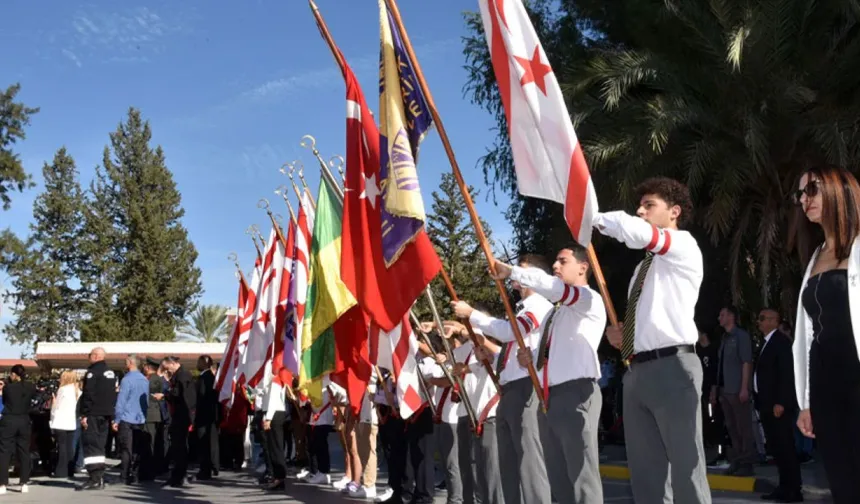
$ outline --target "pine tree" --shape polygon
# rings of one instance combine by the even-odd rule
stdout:
[[[74,161],[62,147],[56,154],[51,164],[45,164],[43,168],[45,191],[34,201],[34,222],[30,227],[31,233],[26,243],[7,257],[8,273],[14,278],[13,287],[6,295],[6,300],[12,304],[15,320],[4,328],[7,340],[18,345],[39,342],[68,342],[76,338],[80,314],[81,299],[74,281],[75,269],[81,257],[77,246],[82,220],[83,197]]]
[[[465,205],[465,201],[452,174],[444,173],[438,191],[433,192],[432,214],[428,216],[427,231],[445,268],[449,275],[460,299],[496,314],[501,313],[502,307],[499,295],[487,273],[487,263]],[[443,319],[452,317],[448,304],[450,297],[441,279],[436,279],[432,284],[435,302]],[[422,298],[416,310],[423,320],[429,320],[429,308]],[[482,226],[492,247],[492,234],[488,225],[482,221]],[[473,200],[478,196],[478,191],[469,186],[469,191]]]
[[[11,204],[9,193],[14,190],[21,191],[33,184],[25,171],[18,156],[12,152],[11,147],[17,140],[25,139],[24,127],[29,124],[30,116],[38,112],[39,108],[30,108],[19,102],[14,101],[16,96],[20,89],[20,85],[16,84],[7,88],[5,92],[0,92],[0,199],[4,210],[8,210]]]
[[[88,190],[80,247],[82,259],[77,266],[77,275],[81,284],[82,295],[86,301],[85,316],[81,324],[81,341],[108,341],[122,339],[124,335],[124,327],[115,306],[116,298],[116,281],[122,257],[118,229],[115,225],[118,218],[114,197],[116,193],[112,183],[101,167],[97,167],[95,177]]]
[[[161,147],[150,148],[151,129],[138,110],[132,108],[125,123],[110,135],[111,145],[105,148],[102,171],[92,191],[92,210],[88,225],[90,249],[108,251],[101,264],[91,267],[86,277],[93,306],[85,338],[95,340],[137,340],[172,341],[175,337],[175,329],[195,306],[201,292],[200,270],[195,265],[197,253],[180,221],[185,213],[181,206],[181,196],[167,167]],[[112,224],[106,227],[96,220]]]

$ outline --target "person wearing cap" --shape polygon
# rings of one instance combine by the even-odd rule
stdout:
[[[544,323],[536,357],[531,351],[521,350],[517,356],[522,367],[534,362],[542,387],[548,411],[537,413],[548,476],[553,493],[558,502],[577,504],[600,504],[604,502],[602,484],[599,469],[598,428],[602,404],[602,396],[597,382],[601,375],[597,352],[606,324],[606,310],[601,295],[588,287],[589,264],[585,248],[574,242],[558,251],[552,276],[533,268],[529,270],[496,262],[496,279],[510,278],[525,287],[532,289],[556,305]]]
[[[464,301],[450,303],[458,319],[468,319],[472,326],[503,343],[501,349],[487,338],[483,338],[482,343],[491,353],[498,354],[496,370],[502,390],[497,412],[497,433],[501,477],[505,504],[517,504],[546,503],[551,502],[551,493],[541,443],[537,416],[539,401],[526,368],[520,366],[517,360],[515,335],[509,321],[492,317],[474,309]],[[535,352],[540,342],[542,325],[553,307],[552,303],[533,290],[514,281],[512,286],[520,293],[522,306],[515,317],[527,348]],[[518,263],[521,268],[549,271],[547,261],[538,255],[522,255]]]
[[[146,420],[143,428],[144,436],[143,449],[148,450],[141,463],[140,482],[153,481],[158,472],[157,468],[161,465],[165,455],[165,449],[164,428],[166,417],[164,413],[164,392],[163,379],[156,373],[160,365],[158,360],[151,358],[147,358],[144,367],[144,374],[149,384],[149,399],[146,414]]]

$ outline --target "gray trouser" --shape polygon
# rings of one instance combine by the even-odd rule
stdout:
[[[539,433],[538,418],[539,402],[530,378],[526,377],[506,384],[502,386],[503,392],[497,408],[497,437],[502,487],[506,504],[541,504],[551,502],[551,495]]]
[[[753,414],[751,401],[741,402],[738,394],[732,394],[720,391],[719,401],[723,411],[726,428],[732,443],[728,450],[728,460],[736,465],[753,464],[757,461],[757,450],[755,442],[755,435],[753,429]]]
[[[604,503],[602,484],[599,469],[598,428],[602,403],[602,396],[594,379],[578,379],[562,383],[549,388],[548,410],[546,414],[538,413],[547,471],[554,496],[559,504],[600,504]]]
[[[477,488],[477,462],[475,450],[474,440],[477,439],[473,431],[468,417],[460,417],[457,426],[458,446],[457,450],[459,460],[460,474],[462,485],[462,502],[466,504],[482,503],[480,496],[476,496]]]
[[[625,439],[634,501],[649,504],[667,503],[711,504],[711,497],[707,479],[702,438],[700,404],[702,373],[700,361],[695,353],[687,353],[632,365],[623,378],[623,403]]]
[[[448,504],[463,504],[463,483],[461,477],[461,472],[458,436],[458,424],[451,424],[443,422],[436,425],[435,431],[437,442],[437,447],[444,462],[445,466],[445,476]],[[466,472],[470,466],[466,466],[462,468]]]
[[[477,489],[475,493],[476,502],[480,504],[505,504],[502,486],[499,458],[497,431],[497,419],[493,417],[486,420],[483,425],[482,437],[471,436],[475,463],[475,478]],[[468,420],[466,422],[468,429]]]

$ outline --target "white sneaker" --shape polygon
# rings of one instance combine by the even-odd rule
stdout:
[[[344,476],[339,480],[333,483],[332,484],[333,488],[337,490],[341,491],[349,484],[351,480],[348,477]]]
[[[0,495],[5,495],[7,493],[7,489],[6,486],[0,486]]]
[[[349,494],[350,497],[355,498],[359,498],[370,499],[375,498],[377,494],[375,485],[372,487],[358,487],[355,491],[351,491]]]
[[[374,502],[384,502],[390,500],[393,496],[393,489],[389,488],[385,490],[375,498]]]
[[[300,471],[296,476],[297,479],[303,479],[307,478],[310,474],[309,470],[305,468]]]
[[[27,484],[23,484],[25,485],[21,485],[20,492],[21,493],[27,493],[29,492],[29,488]]]
[[[322,484],[327,485],[331,483],[330,476],[329,474],[319,473],[315,474],[306,481],[311,484]]]

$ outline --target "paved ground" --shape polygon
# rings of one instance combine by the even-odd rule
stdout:
[[[222,472],[216,481],[195,484],[183,489],[162,489],[159,484],[152,484],[128,486],[117,484],[110,485],[104,491],[80,493],[74,491],[72,482],[37,478],[27,494],[19,494],[17,486],[10,486],[8,495],[0,497],[0,504],[4,501],[15,503],[64,504],[73,500],[87,504],[154,502],[168,504],[240,503],[259,503],[276,501],[285,504],[303,503],[326,504],[357,502],[361,501],[342,496],[333,490],[305,484],[290,478],[286,491],[278,498],[276,493],[263,492],[256,483],[256,477],[249,473]],[[806,503],[825,503],[832,502],[826,495],[822,495],[823,478],[817,464],[803,465],[804,482],[807,486]],[[604,479],[604,501],[608,503],[627,504],[633,503],[628,481]],[[757,493],[713,492],[713,504],[736,504],[762,502]],[[625,464],[623,447],[607,446],[601,458],[601,464]],[[342,459],[339,443],[333,437],[330,445],[337,478],[342,475]],[[756,468],[757,476],[775,480],[775,467],[761,466]],[[445,491],[437,492],[436,504],[445,504]],[[383,469],[378,477],[381,486],[388,480]],[[113,470],[108,474],[116,479],[117,471]],[[18,479],[12,478],[11,483],[16,483]],[[437,478],[440,482],[442,477],[440,473]]]
[[[286,504],[302,503],[325,504],[360,502],[340,495],[332,490],[291,481],[282,498],[276,498],[278,494],[261,491],[251,474],[223,473],[216,481],[195,484],[183,489],[161,489],[159,484],[126,486],[117,484],[111,485],[104,491],[80,493],[74,491],[71,483],[40,479],[31,487],[29,494],[19,494],[15,486],[10,487],[10,493],[0,499],[16,503],[59,504],[73,500],[90,504],[153,502],[168,504],[240,503],[258,503],[276,501]],[[634,502],[631,496],[628,481],[604,480],[605,503],[630,504]],[[714,504],[734,504],[762,502],[757,494],[716,492],[712,495]],[[824,503],[832,501],[822,498],[807,498],[807,503]],[[445,504],[444,490],[437,493],[436,504]]]

